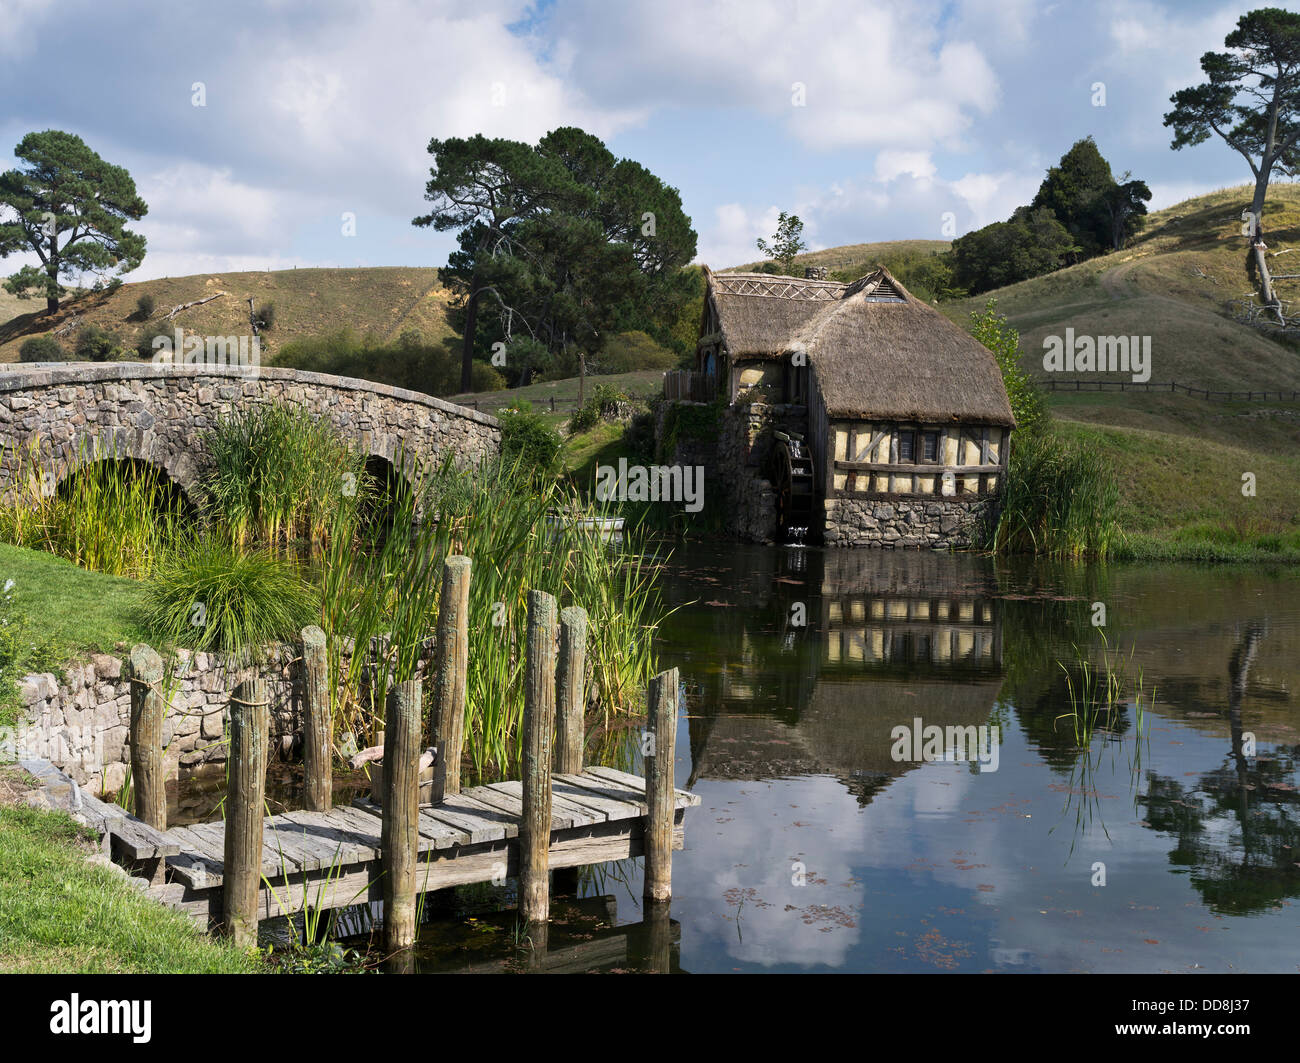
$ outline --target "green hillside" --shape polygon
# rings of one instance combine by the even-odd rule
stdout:
[[[216,298],[178,313],[172,323],[198,335],[247,334],[250,296],[259,308],[270,302],[275,308],[275,326],[263,336],[263,349],[272,352],[288,340],[349,327],[360,336],[371,335],[380,340],[394,338],[407,329],[418,329],[430,344],[452,333],[445,319],[447,292],[439,285],[436,268],[386,267],[349,269],[308,269],[210,274],[128,283],[111,293],[90,293],[65,299],[53,319],[40,315],[44,303],[33,300],[0,302],[0,321],[6,311],[16,308],[19,314],[0,326],[0,361],[17,361],[19,347],[26,338],[74,323],[67,340],[81,327],[92,324],[115,332],[130,345],[148,328],[152,333],[171,308],[222,293]],[[150,322],[139,321],[136,306],[141,293],[152,294],[156,306]]]
[[[832,273],[843,270],[865,275],[881,263],[900,256],[919,254],[931,254],[948,250],[952,244],[944,240],[898,240],[837,246],[796,256],[794,270],[795,276],[802,276],[805,266],[824,266]],[[728,267],[723,272],[737,272],[752,271],[768,260],[758,260],[740,266]]]

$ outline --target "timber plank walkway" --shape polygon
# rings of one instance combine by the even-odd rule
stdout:
[[[294,811],[267,817],[264,822],[258,918],[292,915],[304,907],[326,909],[382,898],[382,808],[363,798],[349,807],[336,807],[326,812]],[[523,809],[522,784],[518,780],[471,788],[445,797],[440,804],[419,807],[417,889],[422,892],[518,874],[518,839]],[[564,868],[642,855],[647,811],[645,779],[612,768],[588,767],[579,773],[553,775],[549,867]],[[225,823],[214,822],[171,828],[165,834],[179,846],[179,852],[165,856],[167,882],[151,887],[147,893],[201,922],[221,921]],[[701,800],[685,790],[674,789],[673,849],[684,845],[684,811]]]

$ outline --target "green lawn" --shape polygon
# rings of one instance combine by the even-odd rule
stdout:
[[[84,856],[93,849],[88,832],[64,815],[0,802],[0,932],[0,973],[255,973],[264,969],[261,959],[210,938],[184,916],[143,897],[120,874],[87,864]],[[0,772],[0,795],[12,788],[15,772]]]
[[[116,642],[131,644],[146,638],[139,616],[143,603],[143,585],[133,580],[83,570],[70,562],[41,551],[0,544],[0,585],[12,578],[15,604],[31,618],[40,632],[67,647],[71,653],[103,651],[112,652]]]

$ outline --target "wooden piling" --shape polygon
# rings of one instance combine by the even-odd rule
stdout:
[[[549,593],[534,590],[528,592],[523,753],[522,811],[519,836],[520,902],[522,916],[527,923],[545,922],[549,914],[549,852],[552,805],[551,790],[552,737],[555,717],[556,601]]]
[[[389,954],[409,947],[414,943],[416,918],[416,886],[419,796],[418,788],[421,724],[421,684],[417,679],[395,684],[387,695],[383,765],[385,790],[382,816],[381,841],[384,869],[383,887],[385,942]]]
[[[559,658],[556,677],[557,699],[557,727],[555,757],[555,772],[559,774],[579,774],[583,769],[585,728],[586,691],[584,686],[588,621],[586,610],[571,605],[560,612],[560,631]]]
[[[436,641],[436,665],[431,744],[438,750],[432,799],[433,804],[440,804],[445,794],[460,793],[460,767],[463,737],[468,659],[468,598],[471,575],[471,560],[463,555],[451,555],[444,561]]]
[[[645,760],[646,797],[647,811],[645,834],[644,896],[647,900],[666,901],[671,898],[671,856],[675,808],[674,775],[675,744],[679,677],[677,668],[672,668],[654,677],[648,686],[648,731],[652,739]]]
[[[159,688],[163,677],[163,665],[160,656],[148,645],[141,643],[134,646],[129,654],[130,686],[130,743],[135,815],[150,826],[165,831],[168,823],[162,743],[164,708],[164,699]]]
[[[645,958],[646,966],[650,973],[663,974],[671,974],[671,935],[670,902],[647,900],[644,905],[643,923],[645,928]]]
[[[326,637],[321,627],[311,625],[302,629],[302,687],[303,721],[304,799],[306,811],[327,812],[332,808],[332,765],[333,723],[328,684]]]
[[[237,684],[230,698],[230,740],[223,871],[223,931],[239,948],[257,944],[258,904],[262,874],[263,826],[269,721],[267,683],[260,679],[249,679]]]

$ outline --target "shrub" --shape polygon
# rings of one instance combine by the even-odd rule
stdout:
[[[993,353],[998,364],[1018,430],[1025,434],[1046,421],[1047,416],[1042,395],[1034,382],[1022,369],[1019,360],[1019,332],[1009,326],[1005,317],[996,313],[996,300],[990,299],[982,312],[971,311],[971,329],[973,337]]]
[[[148,320],[154,312],[156,305],[155,297],[150,292],[144,292],[138,298],[136,304],[137,314],[141,320]]]
[[[19,358],[20,362],[34,362],[67,361],[72,360],[72,356],[53,335],[46,334],[26,340],[20,347]]]
[[[257,319],[259,329],[263,331],[269,331],[273,329],[276,317],[275,303],[267,303],[257,309],[255,315]]]
[[[474,361],[471,367],[471,387],[474,392],[480,392],[497,391],[505,389],[507,383],[504,376],[491,366],[482,362]]]
[[[589,362],[589,369],[594,373],[615,374],[655,369],[666,370],[676,368],[679,363],[679,357],[675,352],[657,342],[644,331],[630,331],[616,334],[609,339],[597,358]]]
[[[208,534],[164,556],[146,588],[147,623],[161,641],[197,650],[230,653],[239,663],[257,659],[266,642],[290,640],[320,616],[317,592],[303,580],[295,563],[264,550],[241,548],[223,536]]]
[[[621,407],[629,401],[627,394],[608,384],[602,383],[596,385],[590,398],[571,416],[568,426],[570,434],[592,430],[601,420],[616,417]]]
[[[121,342],[118,336],[110,331],[95,325],[87,325],[78,335],[75,347],[76,359],[83,361],[107,361],[116,357],[121,348]]]
[[[507,464],[518,462],[525,468],[539,474],[548,474],[555,470],[563,444],[559,433],[546,422],[542,415],[532,411],[529,403],[521,401],[514,407],[500,411],[498,415],[501,425],[501,456]]]

